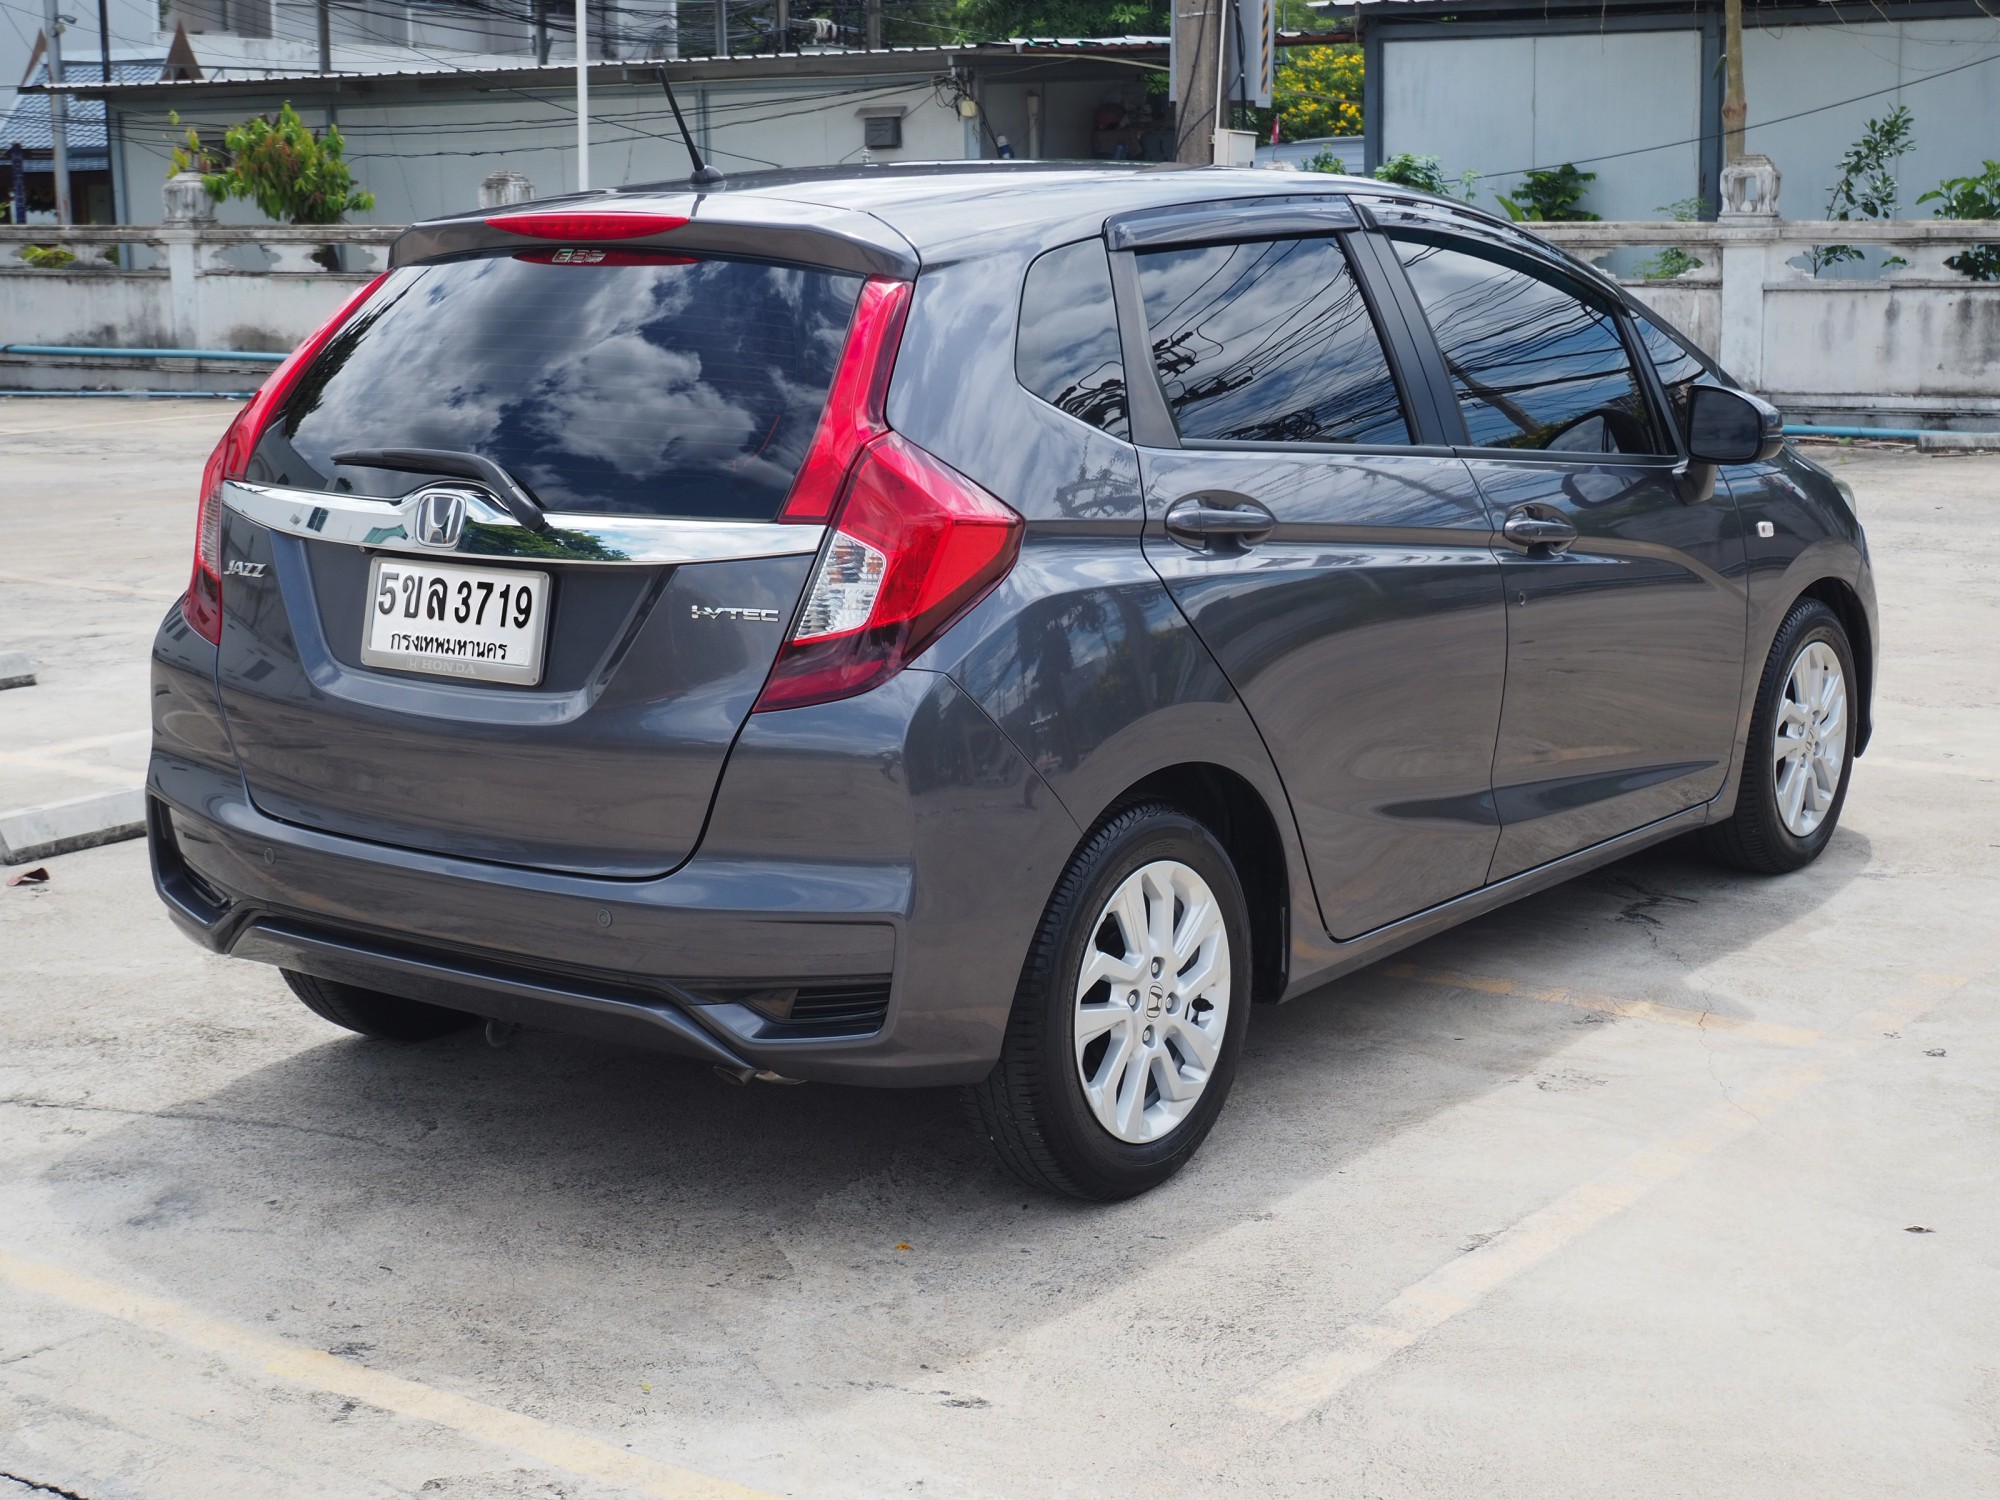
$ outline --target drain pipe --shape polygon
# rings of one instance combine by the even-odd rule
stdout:
[[[249,391],[193,391],[125,389],[62,390],[58,389],[0,388],[0,398],[48,398],[71,399],[104,398],[145,399],[196,399],[249,400],[256,393]]]
[[[1785,436],[1807,436],[1841,438],[1888,440],[1916,442],[1925,434],[1919,429],[1882,428],[1801,424],[1788,424],[1783,429]]]
[[[215,360],[277,364],[289,356],[283,353],[149,348],[121,348],[94,346],[49,346],[26,344],[0,344],[0,355],[20,355],[49,357],[132,358]]]

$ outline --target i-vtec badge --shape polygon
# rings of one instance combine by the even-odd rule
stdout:
[[[263,562],[252,562],[239,559],[232,559],[227,562],[224,570],[227,575],[251,578],[259,578],[265,575],[267,564]]]
[[[691,607],[691,618],[698,621],[716,620],[743,623],[777,623],[780,618],[776,609],[739,607],[708,606],[694,603]]]

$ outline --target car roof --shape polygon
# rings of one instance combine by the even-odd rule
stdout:
[[[740,209],[759,197],[869,215],[904,238],[926,262],[1025,239],[1046,244],[1098,232],[1108,216],[1151,208],[1234,198],[1339,195],[1355,192],[1417,200],[1425,197],[1371,179],[1310,172],[1184,166],[1171,163],[1083,163],[975,161],[869,165],[731,174],[721,186],[695,189],[685,180],[628,186],[612,190],[623,206],[673,208],[694,191],[727,196]]]

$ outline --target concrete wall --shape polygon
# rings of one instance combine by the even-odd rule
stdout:
[[[1789,115],[1853,95],[1887,89],[1893,92],[1747,132],[1747,149],[1770,156],[1783,174],[1780,208],[1788,217],[1809,218],[1823,214],[1842,153],[1860,136],[1868,118],[1885,116],[1900,102],[1913,111],[1915,147],[1898,165],[1902,213],[1914,217],[1928,214],[1915,200],[1945,177],[1977,174],[1984,158],[2000,159],[2000,64],[1961,67],[2000,54],[2000,19],[1982,18],[1746,29],[1744,54],[1750,121]],[[1963,70],[1919,84],[1915,80],[1953,68]]]
[[[503,169],[524,173],[544,198],[576,188],[575,118],[570,96],[559,89],[528,92],[442,93],[390,103],[340,106],[337,117],[357,179],[377,198],[373,210],[349,216],[356,223],[403,224],[473,207],[482,178]],[[928,74],[811,81],[795,87],[690,85],[678,91],[690,125],[724,172],[775,166],[811,166],[860,160],[863,140],[862,108],[903,107],[903,149],[876,153],[881,160],[963,159],[966,133],[956,112],[938,102]],[[688,160],[658,88],[599,86],[591,90],[591,182],[594,187],[686,176]],[[130,203],[149,204],[169,173],[169,154],[182,133],[166,119],[166,110],[131,111],[119,106],[113,114]],[[183,122],[216,137],[230,123],[277,105],[274,100],[180,110]],[[253,206],[232,202],[217,211],[222,222],[249,225],[262,219]],[[326,110],[307,107],[300,112],[315,125],[325,123]]]
[[[1517,170],[1677,141],[1689,143],[1588,168],[1600,173],[1583,206],[1607,219],[1657,218],[1660,206],[1698,193],[1701,85],[1699,32],[1691,29],[1525,37],[1449,36],[1441,28],[1437,36],[1382,42],[1380,123],[1384,157],[1405,151],[1439,156],[1449,176],[1467,169],[1504,175],[1477,184],[1475,202],[1495,210],[1495,193],[1511,191],[1521,180]]]
[[[1852,225],[1734,220],[1709,225],[1626,222],[1544,225],[1546,236],[1580,257],[1603,264],[1672,243],[1702,262],[1699,269],[1671,281],[1629,282],[1636,294],[1716,356],[1738,377],[1796,412],[2000,427],[2000,283],[1975,283],[1945,267],[1944,260],[1973,243],[2000,243],[2000,223],[1914,222]],[[106,228],[61,231],[0,229],[0,339],[3,343],[275,351],[290,347],[318,326],[384,257],[394,229],[360,227],[235,229],[180,225],[154,230]],[[1812,277],[1793,265],[1807,246],[1839,236],[1903,258],[1906,267],[1872,282]],[[19,262],[19,247],[53,240],[70,245],[89,268],[42,272]],[[103,264],[102,248],[137,237],[171,271],[131,272]],[[308,258],[323,239],[341,242],[350,275],[327,275]],[[177,364],[123,382],[162,385],[195,377]],[[0,386],[48,376],[48,370],[15,361]],[[239,266],[264,259],[271,268],[247,272]],[[88,383],[72,369],[58,374],[72,384]],[[112,367],[91,363],[90,379]]]

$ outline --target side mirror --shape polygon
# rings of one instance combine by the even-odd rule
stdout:
[[[1783,415],[1775,406],[1745,392],[1718,386],[1698,385],[1689,387],[1686,440],[1691,457],[1704,462],[1727,465],[1761,462],[1774,457],[1782,445]]]

